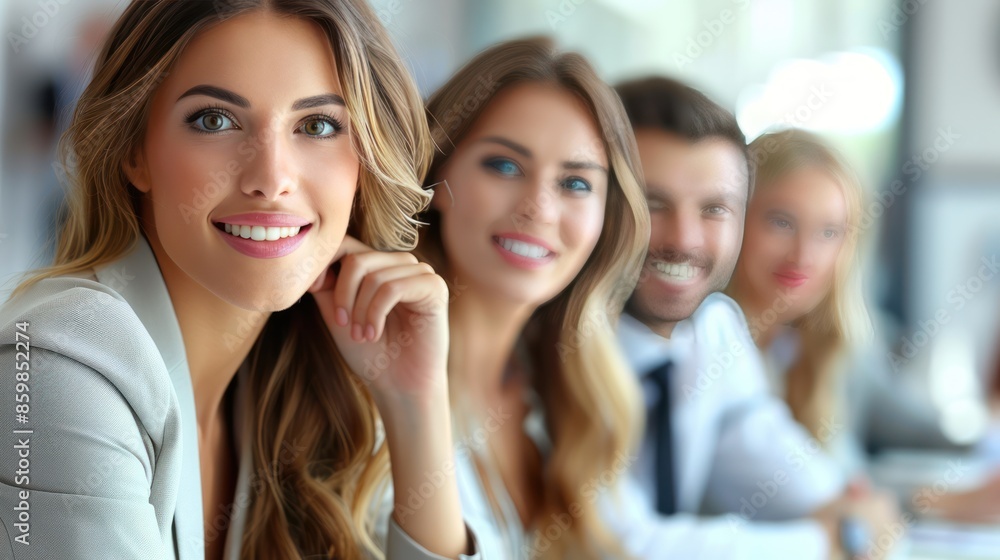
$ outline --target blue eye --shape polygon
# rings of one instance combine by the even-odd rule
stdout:
[[[835,239],[840,236],[839,235],[839,231],[832,229],[827,229],[829,230],[824,230],[823,235],[824,239]]]
[[[781,229],[791,229],[791,225],[789,221],[779,218],[773,218],[770,220],[772,224]]]
[[[727,210],[726,208],[720,205],[715,205],[707,208],[706,210],[708,214],[713,215],[719,215],[724,214]]]
[[[590,184],[584,180],[578,177],[571,177],[564,179],[561,183],[562,187],[568,190],[576,192],[589,192],[593,190]]]
[[[218,110],[206,110],[190,116],[185,121],[193,125],[194,130],[198,132],[211,134],[230,129],[235,126],[233,119]]]
[[[504,176],[512,177],[522,175],[519,167],[513,160],[499,157],[486,160],[483,164],[490,169]]]

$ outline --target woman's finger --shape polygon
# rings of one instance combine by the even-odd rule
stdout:
[[[373,327],[375,331],[375,340],[379,340],[383,334],[387,315],[399,304],[411,304],[423,302],[447,302],[447,287],[443,279],[438,275],[431,273],[405,277],[383,283],[376,291],[367,310],[367,320]]]
[[[386,267],[369,273],[362,281],[355,299],[352,316],[364,326],[364,341],[376,341],[381,333],[370,320],[368,310],[376,293],[381,286],[388,282],[411,276],[426,274],[434,274],[433,268],[425,263],[417,263]]]
[[[352,339],[359,342],[364,339],[365,314],[357,310],[356,301],[358,292],[362,282],[366,276],[375,271],[386,268],[408,264],[414,264],[418,261],[412,254],[400,252],[388,252],[372,251],[364,253],[355,253],[347,254],[342,258],[337,282],[333,292],[337,325],[346,326],[350,321]]]

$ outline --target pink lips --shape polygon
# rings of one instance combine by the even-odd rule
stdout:
[[[792,272],[775,272],[774,275],[778,282],[784,286],[792,288],[800,286],[808,280],[808,276]]]
[[[547,242],[540,238],[529,235],[516,232],[505,232],[494,235],[494,238],[504,238],[523,242],[541,246],[551,253],[555,253],[555,251]]]
[[[224,241],[237,251],[247,256],[258,258],[278,258],[289,254],[296,250],[303,242],[307,233],[311,230],[311,223],[304,218],[290,214],[254,212],[227,216],[213,221],[215,228]],[[224,223],[252,226],[273,227],[300,227],[299,233],[293,236],[270,241],[256,241],[227,233],[223,228]]]
[[[554,260],[557,255],[548,243],[538,238],[520,233],[511,232],[498,234],[492,237],[493,246],[504,259],[509,263],[519,268],[530,270],[538,269],[548,264]],[[504,248],[499,241],[500,237],[532,244],[540,246],[549,251],[548,255],[542,258],[531,258],[514,253]]]

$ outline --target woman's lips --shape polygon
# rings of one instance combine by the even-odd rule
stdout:
[[[532,237],[515,234],[504,234],[492,237],[492,243],[494,247],[507,262],[517,267],[530,270],[542,267],[553,261],[556,256],[542,241]]]
[[[792,288],[800,286],[807,282],[808,276],[799,273],[783,272],[775,272],[774,275],[778,282],[784,286]]]
[[[313,225],[296,226],[299,230],[292,235],[293,231],[285,232],[287,236],[274,239],[267,239],[267,230],[274,229],[256,225],[253,229],[260,228],[265,230],[265,234],[261,236],[259,231],[255,231],[249,238],[241,235],[234,235],[233,231],[227,232],[224,224],[218,222],[215,229],[232,248],[245,255],[256,258],[276,258],[290,254],[300,246]]]

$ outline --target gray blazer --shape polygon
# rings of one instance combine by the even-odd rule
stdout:
[[[45,279],[0,309],[0,446],[0,558],[203,559],[205,542],[219,535],[213,527],[226,528],[225,559],[239,559],[247,507],[254,487],[248,423],[236,422],[235,444],[240,461],[234,504],[204,529],[198,441],[193,392],[181,334],[160,270],[147,241],[142,237],[131,252],[115,262],[96,268],[91,275]],[[388,559],[438,559],[407,536],[385,510],[381,525]],[[237,374],[235,419],[243,418],[245,373]]]

